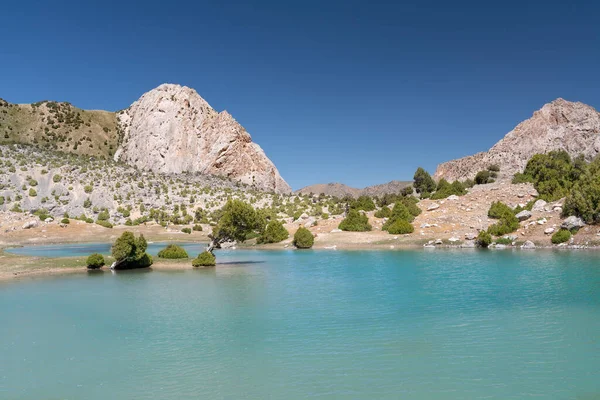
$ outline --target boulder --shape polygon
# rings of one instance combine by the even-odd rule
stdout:
[[[552,227],[548,228],[547,227],[544,231],[545,234],[551,234],[555,232],[555,229]]]
[[[436,239],[434,243],[434,244],[439,245],[443,244],[443,243],[442,239]]]
[[[544,209],[547,203],[546,201],[540,199],[535,202],[532,208],[532,211],[535,212],[539,212],[544,211]]]
[[[536,247],[536,246],[533,242],[528,240],[520,247],[523,249],[535,249]]]
[[[532,214],[531,212],[527,210],[524,210],[516,214],[516,218],[520,220],[518,221],[524,221],[530,218],[531,218]]]
[[[51,217],[49,217],[45,219],[44,222],[47,223],[51,223],[54,219]]]
[[[466,233],[465,235],[465,239],[470,240],[475,240],[477,238],[477,234],[473,233]]]
[[[585,224],[581,218],[573,216],[571,216],[566,219],[565,219],[561,225],[561,228],[569,230],[577,229],[581,228],[586,225]]]
[[[33,220],[29,221],[24,224],[23,223],[22,229],[29,229],[34,228],[38,226],[38,224],[37,220]]]
[[[427,209],[427,211],[430,211],[438,209],[440,206],[440,205],[436,203],[432,203]]]
[[[448,239],[451,243],[457,242],[461,240],[460,239],[456,237],[452,237]]]
[[[455,195],[451,195],[446,199],[449,200],[454,201],[459,200],[459,196]]]

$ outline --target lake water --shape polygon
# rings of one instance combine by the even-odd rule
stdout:
[[[26,246],[22,247],[9,248],[4,251],[20,255],[25,255],[39,257],[68,257],[87,256],[93,253],[99,253],[105,255],[110,255],[112,243],[81,243],[77,244],[51,245]],[[190,257],[194,257],[206,248],[206,243],[189,243],[177,242],[177,244],[185,249]],[[165,242],[152,242],[148,244],[147,252],[154,256],[169,243]]]
[[[0,399],[308,399],[599,399],[600,391],[600,255],[592,252],[500,251],[254,251],[235,250],[218,253],[218,261],[226,262],[214,269],[171,272],[147,271],[99,272],[0,283]]]

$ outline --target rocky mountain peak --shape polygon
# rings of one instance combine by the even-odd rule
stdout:
[[[439,164],[434,176],[437,179],[444,178],[450,181],[473,178],[478,171],[485,169],[490,165],[495,164],[501,167],[500,177],[510,177],[515,173],[523,170],[527,162],[534,154],[545,153],[555,150],[565,150],[573,157],[583,154],[586,159],[590,160],[600,152],[600,113],[590,106],[580,102],[572,102],[559,98],[546,104],[529,119],[522,122],[492,147],[489,151]]]
[[[117,115],[122,137],[119,148],[115,154],[115,160],[120,160],[144,170],[166,173],[196,172],[227,177],[258,188],[262,190],[287,193],[292,190],[280,175],[277,169],[257,144],[253,143],[250,135],[227,111],[217,112],[193,89],[183,86],[171,84],[163,84],[143,95],[128,108]]]

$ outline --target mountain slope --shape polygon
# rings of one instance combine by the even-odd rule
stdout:
[[[127,109],[118,113],[118,121],[123,130],[121,145],[115,155],[115,160],[120,160],[144,170],[165,173],[195,172],[223,176],[264,190],[285,193],[291,192],[289,185],[283,180],[274,164],[269,160],[260,146],[253,142],[247,131],[226,111],[216,112],[195,90],[177,85],[164,84],[145,94]]]
[[[404,187],[412,185],[412,181],[391,181],[387,183],[370,186],[363,189],[354,188],[341,183],[318,184],[307,186],[296,191],[297,194],[310,194],[308,193],[319,194],[323,193],[328,196],[343,197],[347,196],[358,197],[362,195],[375,196],[380,196],[384,194],[395,194],[400,192]]]
[[[531,118],[521,123],[510,132],[487,152],[483,152],[470,156],[446,162],[439,165],[434,175],[436,179],[444,178],[449,181],[460,180],[474,177],[478,171],[485,169],[490,165],[495,164],[500,165],[500,177],[510,177],[515,173],[523,170],[527,162],[536,153],[546,153],[553,150],[566,150],[572,157],[583,154],[588,161],[600,152],[600,113],[590,106],[579,102],[570,102],[560,98],[545,105],[539,110],[535,112]]]
[[[252,142],[251,136],[228,112],[216,112],[195,90],[177,85],[164,84],[145,94],[128,108],[117,113],[105,111],[88,111],[77,108],[70,104],[47,101],[31,104],[12,104],[0,99],[0,144],[13,143],[32,144],[49,149],[104,158],[112,157],[144,170],[162,173],[176,173],[188,172],[225,177],[262,190],[288,194],[292,190],[280,175],[277,169],[258,144]]]
[[[0,144],[16,142],[20,143],[33,144],[51,149],[73,153],[104,157],[109,157],[114,153],[117,147],[118,129],[116,116],[113,112],[101,111],[86,111],[64,102],[43,101],[31,104],[12,104],[0,99]]]

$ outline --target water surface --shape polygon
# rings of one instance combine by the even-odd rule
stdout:
[[[214,269],[171,272],[145,271],[103,272],[0,283],[0,399],[15,399],[347,399],[595,399],[600,397],[600,272],[598,255],[592,252],[551,252],[403,251],[399,252],[337,251],[220,251],[218,260],[226,263]]]
[[[4,251],[15,254],[39,257],[68,257],[87,256],[93,253],[99,253],[105,255],[110,255],[112,243],[77,243],[77,244],[45,245],[38,245],[9,248]],[[206,248],[207,243],[181,242],[173,242],[185,249],[191,257],[195,257],[200,252]],[[156,257],[158,252],[171,242],[149,242],[147,252]]]

